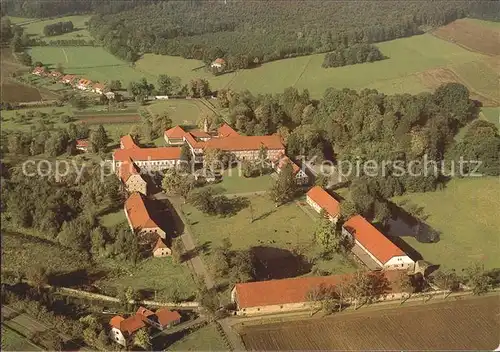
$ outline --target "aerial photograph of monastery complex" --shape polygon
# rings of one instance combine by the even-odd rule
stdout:
[[[1,349],[5,351],[386,351],[500,350],[500,0],[347,1],[321,0],[0,0],[1,23],[0,142],[1,302]]]

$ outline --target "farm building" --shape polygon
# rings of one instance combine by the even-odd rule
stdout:
[[[136,192],[137,193],[132,193],[126,201],[124,207],[126,217],[130,227],[133,232],[140,235],[145,234],[156,234],[165,240],[166,236],[165,231],[161,229],[157,223],[153,220],[147,207],[146,200],[141,194]]]
[[[280,158],[272,162],[272,165],[276,172],[277,173],[279,174],[286,163],[290,163],[292,166],[293,173],[297,184],[300,185],[305,185],[309,182],[309,178],[308,176],[298,165],[285,155],[282,155]]]
[[[83,78],[79,80],[76,86],[77,89],[84,90],[84,91],[89,90],[92,86],[92,81],[85,79],[83,79]]]
[[[319,213],[324,209],[328,215],[330,220],[335,223],[337,222],[340,215],[340,203],[334,198],[326,191],[322,188],[318,186],[315,186],[307,192],[306,198],[307,202],[315,211]]]
[[[184,137],[187,132],[181,127],[180,126],[176,126],[174,127],[169,129],[164,132],[164,138],[167,144],[172,145],[180,145],[184,144]]]
[[[137,192],[147,196],[147,183],[143,177],[141,176],[139,167],[135,164],[131,158],[130,158],[122,163],[121,164],[119,170],[119,176],[123,184],[128,192],[131,193]]]
[[[353,251],[358,257],[368,268],[373,269],[400,270],[406,270],[414,268],[415,262],[403,251],[378,230],[362,216],[358,215],[352,217],[344,223],[342,231],[344,235],[353,237],[355,241],[355,245]]]
[[[225,60],[221,58],[218,58],[211,63],[211,68],[213,68],[222,69],[226,64]]]
[[[65,84],[69,84],[72,85],[76,79],[77,77],[73,75],[71,75],[67,74],[69,75],[65,75],[61,78],[61,82]]]
[[[116,98],[116,97],[115,93],[110,91],[111,92],[107,92],[103,94],[110,100],[112,100]]]
[[[227,124],[223,124],[218,128],[217,133],[218,137],[221,138],[226,137],[230,137],[239,136],[239,133],[237,132],[231,127]]]
[[[181,317],[177,311],[171,311],[166,308],[162,308],[154,312],[143,307],[139,307],[136,313],[127,318],[123,318],[122,316],[114,316],[109,323],[111,328],[110,335],[111,340],[125,347],[126,347],[133,343],[133,336],[138,330],[147,326],[151,326],[159,330],[164,330],[180,323]]]
[[[170,248],[165,243],[161,237],[159,237],[155,245],[152,250],[154,258],[155,257],[163,257],[171,255],[172,252]]]
[[[83,152],[87,152],[88,151],[89,143],[87,139],[80,139],[76,140],[76,149]]]
[[[352,274],[326,276],[291,278],[287,279],[242,283],[236,284],[231,292],[231,300],[236,306],[236,311],[238,315],[253,315],[305,310],[315,307],[318,304],[312,300],[310,293],[316,289],[333,287],[341,283],[347,283]],[[378,286],[382,288],[375,299],[379,300],[400,299],[399,274],[393,271],[385,272],[370,272],[371,277],[378,282],[384,284]]]
[[[42,66],[38,66],[34,68],[32,72],[33,75],[41,76],[45,76],[47,73],[46,68]]]
[[[57,79],[63,76],[63,74],[61,72],[57,71],[51,71],[50,73],[50,77],[56,78]]]

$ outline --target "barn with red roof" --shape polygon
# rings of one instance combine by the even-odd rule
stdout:
[[[340,213],[340,204],[337,200],[321,187],[317,186],[314,186],[307,192],[306,197],[307,202],[315,211],[319,213],[323,210],[325,210],[329,218],[332,222],[336,223],[339,217]]]

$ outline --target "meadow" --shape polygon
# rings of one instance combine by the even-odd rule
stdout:
[[[34,62],[38,60],[54,69],[57,64],[63,65],[65,73],[70,74],[79,75],[94,81],[103,82],[114,80],[120,80],[125,87],[131,81],[136,81],[144,77],[156,84],[156,77],[148,73],[144,73],[137,70],[130,64],[117,58],[101,47],[81,46],[66,46],[62,47],[48,46],[39,47],[32,47],[29,51],[32,56]]]
[[[482,108],[482,117],[488,121],[493,123],[496,124],[500,129],[500,107],[493,107],[489,108]]]
[[[311,216],[300,208],[298,204],[292,203],[282,205],[277,208],[267,195],[248,196],[251,205],[240,211],[235,216],[225,217],[211,216],[204,214],[189,204],[184,205],[183,211],[187,218],[199,246],[210,249],[203,255],[208,256],[207,261],[211,262],[210,250],[221,245],[224,238],[229,238],[235,250],[245,250],[252,249],[258,260],[266,264],[269,269],[268,277],[259,279],[289,277],[305,274],[314,268],[331,273],[341,273],[350,272],[356,269],[356,265],[348,258],[335,254],[330,258],[319,258],[321,248],[314,243],[313,236],[317,214]],[[308,263],[303,263],[304,258]]]
[[[447,184],[445,189],[426,193],[415,193],[393,198],[394,202],[406,209],[414,205],[422,208],[422,212],[428,216],[425,222],[440,233],[440,240],[436,243],[420,243],[412,237],[403,237],[404,241],[421,254],[424,259],[434,264],[440,264],[443,268],[460,270],[477,262],[484,265],[488,269],[500,267],[498,232],[500,225],[500,220],[495,210],[500,208],[500,192],[498,178],[492,177],[453,179]]]
[[[499,326],[498,317],[498,295],[485,297],[461,299],[434,303],[418,304],[387,309],[360,310],[355,312],[337,313],[330,317],[257,325],[246,325],[240,331],[247,350],[273,351],[286,350],[424,350],[493,350],[497,347]]]
[[[142,71],[155,75],[162,73],[179,76],[186,82],[195,77],[201,77],[209,79],[212,89],[229,88],[237,90],[247,89],[255,93],[272,93],[281,92],[285,87],[294,86],[300,89],[308,88],[312,97],[319,98],[327,87],[360,89],[367,88],[375,88],[387,94],[404,93],[417,93],[431,90],[417,74],[424,71],[434,68],[465,64],[484,59],[484,55],[472,52],[452,43],[440,39],[430,34],[426,34],[376,44],[388,59],[376,62],[326,69],[321,67],[325,54],[320,54],[281,60],[264,64],[257,68],[233,72],[216,77],[200,68],[202,62],[195,60],[187,60],[176,57],[147,54],[136,63],[136,67]]]
[[[151,114],[158,114],[167,113],[172,120],[172,125],[191,126],[196,126],[198,119],[205,115],[212,113],[206,106],[199,101],[199,99],[170,99],[168,100],[159,100],[151,102],[146,108]]]
[[[92,17],[88,15],[76,15],[74,16],[68,16],[50,19],[30,21],[29,19],[17,19],[12,23],[19,23],[24,28],[24,32],[34,38],[38,38],[48,42],[52,40],[61,40],[82,39],[89,40],[93,39],[90,35],[86,28],[87,28],[86,22]],[[59,22],[65,22],[70,20],[74,26],[74,31],[55,36],[45,37],[43,30],[45,26]]]

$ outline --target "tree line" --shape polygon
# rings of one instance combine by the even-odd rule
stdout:
[[[58,22],[51,24],[45,25],[43,31],[44,35],[47,36],[54,36],[70,32],[74,30],[74,26],[72,21],[67,21],[63,22]]]
[[[123,59],[134,61],[144,53],[181,56],[187,58],[203,60],[206,64],[221,56],[234,67],[243,68],[264,62],[314,53],[331,51],[362,43],[374,43],[423,33],[422,27],[440,26],[467,15],[471,9],[468,2],[452,2],[442,1],[419,3],[374,1],[369,4],[352,2],[333,4],[327,1],[301,1],[285,5],[279,1],[210,3],[204,2],[173,2],[159,1],[111,15],[98,14],[91,19],[89,26],[91,34],[111,52]]]
[[[385,59],[384,55],[381,52],[375,45],[367,44],[358,44],[345,48],[340,48],[332,52],[326,54],[323,62],[321,66],[325,68],[332,67],[337,67],[356,64],[367,62],[372,62],[381,60]]]

